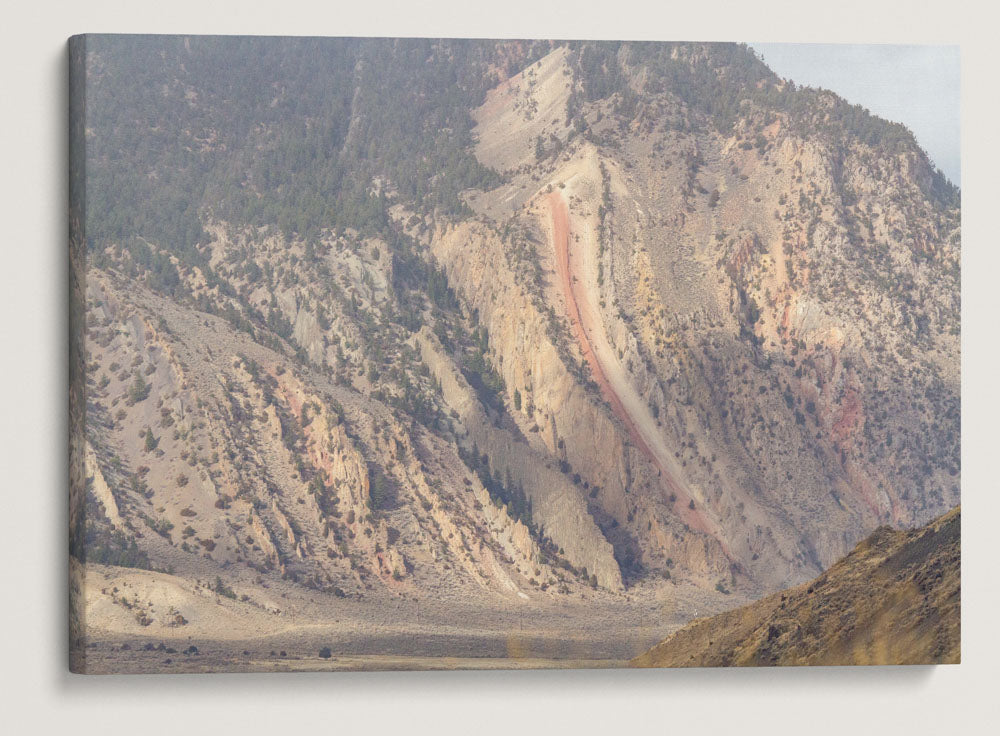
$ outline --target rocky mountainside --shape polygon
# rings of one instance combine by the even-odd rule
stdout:
[[[881,527],[817,579],[732,611],[692,622],[632,662],[639,667],[815,665],[877,665],[960,662],[960,509],[955,509],[924,527],[905,532]]]
[[[827,92],[797,88],[773,75],[747,48],[733,45],[134,37],[88,37],[73,59],[87,86],[74,151],[87,161],[74,237],[75,273],[87,334],[76,356],[84,395],[75,397],[73,548],[79,631],[174,637],[226,630],[280,630],[407,601],[441,625],[472,601],[488,612],[519,610],[549,621],[553,611],[618,611],[636,626],[634,655],[666,633],[649,625],[648,606],[672,601],[660,627],[812,578],[878,526],[923,524],[959,502],[959,196],[902,127],[879,120]],[[187,592],[156,600],[153,576]]]

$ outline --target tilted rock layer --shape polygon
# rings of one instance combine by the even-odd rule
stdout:
[[[275,83],[253,109],[260,124],[227,132],[225,111],[242,98],[199,77],[197,44],[172,50],[184,63],[163,62],[164,129],[132,131],[151,151],[175,122],[189,152],[205,157],[196,201],[176,216],[196,216],[202,234],[177,243],[150,227],[102,229],[73,264],[87,335],[78,361],[85,391],[75,401],[73,529],[75,551],[88,565],[127,566],[137,591],[176,575],[176,603],[124,597],[113,583],[88,592],[75,614],[92,629],[175,632],[204,619],[195,602],[224,598],[224,616],[277,630],[318,620],[345,601],[382,610],[473,601],[499,613],[514,603],[540,611],[577,601],[690,600],[719,611],[731,595],[754,597],[814,578],[877,527],[922,525],[958,504],[960,483],[960,199],[906,132],[818,90],[798,90],[773,75],[745,48],[727,45],[494,42],[395,44],[396,71],[430,75],[450,69],[451,98],[427,107],[441,80],[405,89],[406,116],[434,145],[413,153],[379,137],[379,85],[372,86],[373,51],[344,41],[351,62],[320,112],[305,115],[287,100],[295,87]],[[96,106],[115,86],[116,50],[101,46],[87,57]],[[166,186],[174,160],[167,155],[140,186]],[[364,179],[325,200],[316,192],[352,176]],[[310,175],[309,163],[326,155],[339,167]],[[118,143],[98,125],[91,151]],[[247,195],[242,209],[218,194],[229,190]],[[95,185],[91,193],[102,208],[117,202]]]

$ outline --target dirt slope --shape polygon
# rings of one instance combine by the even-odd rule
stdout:
[[[899,532],[882,526],[846,557],[816,580],[723,614],[693,622],[632,662],[641,667],[803,665],[864,665],[952,663],[960,662],[960,507],[920,529]]]

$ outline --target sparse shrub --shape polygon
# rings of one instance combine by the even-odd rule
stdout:
[[[225,585],[220,576],[217,576],[213,590],[218,594],[233,600],[237,598],[236,594],[232,589]]]

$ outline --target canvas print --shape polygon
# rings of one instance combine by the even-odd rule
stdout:
[[[70,40],[70,667],[81,673],[953,663],[960,659],[960,191],[907,128],[831,91],[777,74],[751,45],[730,43],[86,35]]]

